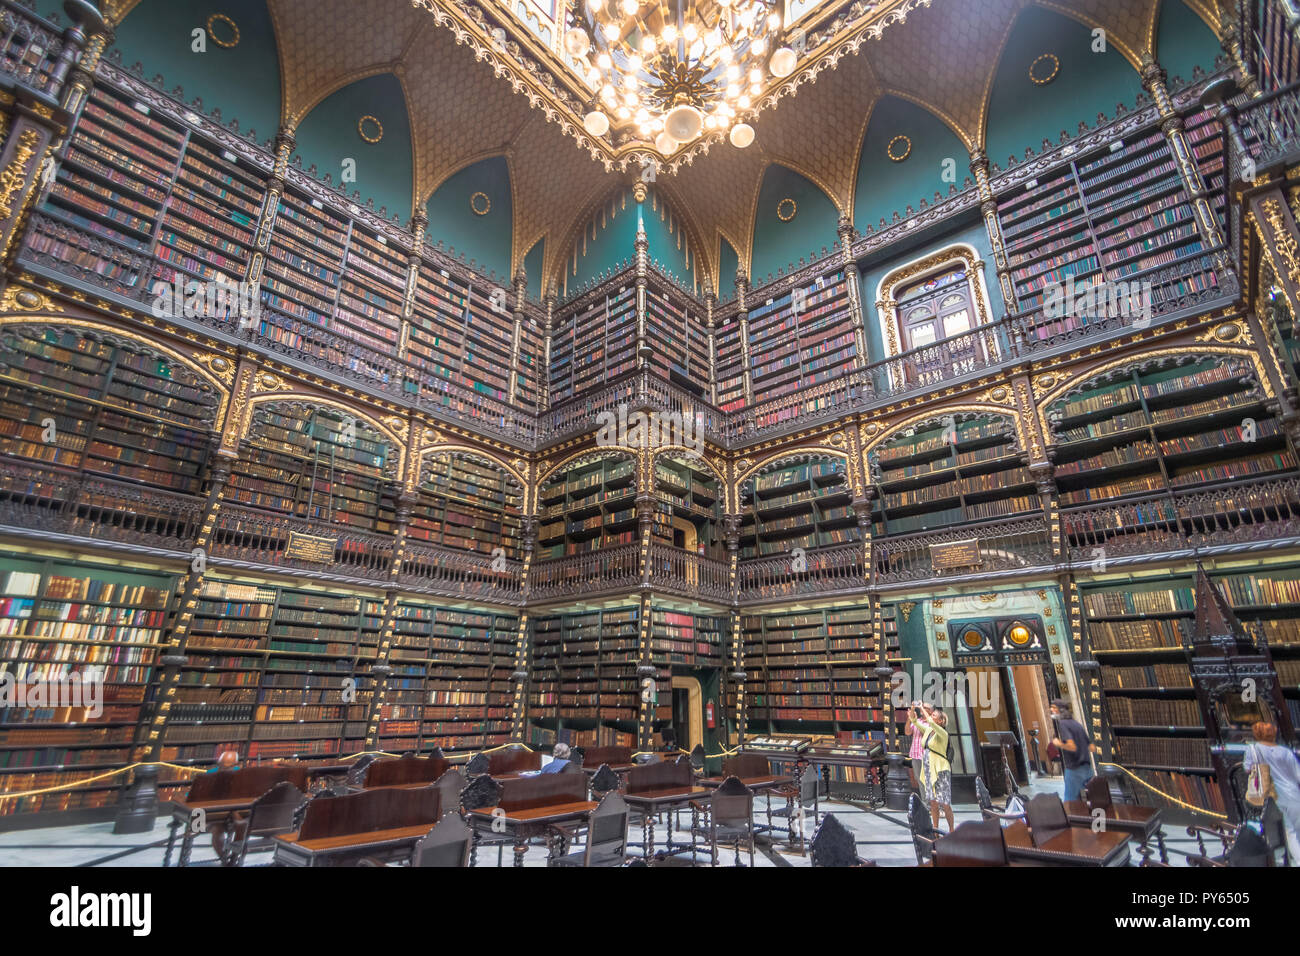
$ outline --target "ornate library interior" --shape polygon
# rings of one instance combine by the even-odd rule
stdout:
[[[1300,3],[1289,0],[0,0],[0,867],[1007,867],[1256,868],[1300,866]]]

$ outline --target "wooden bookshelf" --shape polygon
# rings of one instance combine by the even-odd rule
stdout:
[[[539,492],[539,559],[557,558],[637,542],[637,531],[635,462],[622,456],[606,456],[578,463],[548,481]]]
[[[913,434],[901,436],[873,449],[868,457],[870,470],[880,489],[879,514],[884,534],[900,534],[1030,514],[1042,510],[1034,482],[1017,447],[1013,423],[1001,416],[951,416],[917,426]]]
[[[717,405],[722,412],[734,412],[745,406],[743,356],[740,335],[740,323],[734,315],[727,320],[719,322],[715,329],[715,362],[717,386]]]
[[[653,527],[654,538],[672,546],[720,558],[725,557],[725,544],[718,538],[723,495],[718,481],[711,472],[691,460],[664,456],[655,460],[655,477],[658,506]]]
[[[860,540],[860,533],[850,505],[851,495],[843,460],[827,456],[802,456],[776,463],[745,482],[741,490],[742,500],[746,506],[741,528],[741,559],[793,553],[794,548],[809,550]]]
[[[62,700],[46,706],[0,708],[0,815],[100,809],[115,804],[121,781],[111,778],[88,783],[73,790],[19,798],[4,798],[5,793],[79,784],[96,775],[128,765],[138,756],[136,735],[148,716],[146,708],[175,581],[171,576],[83,562],[8,553],[0,557],[0,675],[12,676],[13,688],[82,678],[93,672],[102,678],[102,713],[94,716],[96,691],[81,697],[84,706],[61,706]]]
[[[654,275],[647,289],[647,343],[652,351],[650,362],[652,369],[663,378],[676,383],[701,396],[707,396],[709,385],[709,369],[704,311],[703,306],[669,283]]]
[[[396,455],[383,436],[362,421],[346,419],[335,410],[305,403],[277,402],[257,406],[247,441],[252,453],[241,457],[231,477],[226,499],[260,509],[383,534],[393,532],[394,502],[389,471]]]
[[[1153,541],[1176,537],[1179,521],[1170,493],[1232,483],[1248,476],[1264,476],[1295,470],[1297,460],[1250,367],[1229,361],[1210,361],[1180,366],[1121,370],[1105,380],[1090,382],[1049,408],[1052,436],[1049,452],[1054,460],[1064,533],[1071,542],[1104,547],[1112,536],[1138,534]],[[1100,513],[1089,505],[1096,502],[1130,505]]]
[[[636,367],[636,286],[629,280],[619,285],[610,284],[604,294],[580,296],[573,305],[559,309],[553,332],[549,379],[553,404],[609,383]]]
[[[1104,756],[1170,793],[1213,811],[1224,811],[1214,775],[1204,720],[1191,680],[1187,645],[1196,613],[1191,576],[1174,576],[1103,585],[1079,585],[1086,645],[1100,665],[1103,730],[1101,744]]]
[[[1006,245],[1016,299],[1021,310],[1043,307],[1048,284],[1142,281],[1163,268],[1205,253],[1191,206],[1166,138],[1159,128],[1150,128],[1086,153],[997,198],[999,222]],[[1222,218],[1224,196],[1222,135],[1210,114],[1201,111],[1187,120],[1187,135],[1216,210]],[[1069,316],[1044,320],[1035,330],[1039,336],[1053,335],[1097,320],[1089,316]],[[1215,279],[1209,272],[1185,277],[1189,291],[1209,288]]]
[[[123,341],[92,340],[72,330],[25,328],[8,329],[0,346],[6,366],[0,373],[0,455],[56,471],[104,477],[188,495],[200,493],[211,448],[211,432],[219,399],[215,390],[183,366],[130,347]],[[49,418],[53,420],[52,432],[47,432]]]
[[[449,548],[491,554],[498,548],[504,549],[506,558],[514,561],[519,557],[523,489],[512,476],[491,461],[462,453],[434,457],[426,462],[419,497],[408,530],[408,537]]]
[[[1238,618],[1260,644],[1266,647],[1278,674],[1293,728],[1300,727],[1300,567],[1289,566],[1250,573],[1231,573],[1212,576],[1212,580],[1232,606]]]
[[[640,609],[637,604],[604,609],[540,616],[532,619],[533,664],[530,716],[536,740],[554,743],[556,732],[583,735],[569,740],[594,744],[632,743],[635,739],[641,691],[636,671],[640,655]]]

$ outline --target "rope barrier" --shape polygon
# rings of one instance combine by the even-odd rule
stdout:
[[[1130,778],[1149,790],[1159,795],[1178,806],[1200,814],[1223,820],[1228,820],[1228,816],[1190,804],[1160,790],[1122,766],[1113,763],[1099,762],[1097,766],[1115,768],[1121,771]]]

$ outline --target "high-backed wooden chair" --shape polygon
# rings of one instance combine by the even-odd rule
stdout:
[[[626,860],[630,817],[629,807],[617,791],[612,791],[604,795],[597,807],[588,814],[585,824],[586,839],[583,849],[556,857],[548,862],[551,866],[607,867],[622,866]],[[568,831],[560,830],[561,838],[568,839]]]
[[[857,854],[856,841],[852,832],[832,813],[828,813],[816,830],[809,844],[811,866],[817,867],[847,867],[876,866],[873,861],[861,859]]]
[[[932,861],[934,867],[975,867],[1008,866],[1009,862],[1002,827],[995,818],[978,822],[968,821],[959,825],[950,833],[939,838],[933,847]]]
[[[1070,828],[1070,824],[1063,804],[1059,796],[1049,793],[1041,793],[1031,799],[1026,808],[1026,819],[1034,845],[1040,848],[1054,837]]]
[[[473,810],[500,805],[502,784],[492,779],[485,771],[471,779],[461,792],[459,800],[460,811],[464,815]],[[477,851],[480,846],[497,846],[499,851],[498,858],[498,866],[502,865],[504,846],[513,844],[513,837],[508,834],[485,834],[475,828],[470,866],[477,864]]]
[[[248,853],[275,849],[272,838],[275,834],[292,832],[295,828],[295,819],[298,809],[303,806],[306,796],[299,788],[289,781],[281,781],[256,800],[248,812],[231,814],[225,821],[225,837],[220,857],[223,866],[242,866]]]
[[[466,788],[466,781],[464,776],[457,767],[448,767],[437,779],[433,785],[440,791],[440,805],[445,812],[450,809],[459,809],[461,792]]]
[[[469,866],[473,845],[473,831],[457,812],[448,812],[414,847],[410,863],[411,867],[431,867],[460,868]]]
[[[819,825],[819,815],[820,777],[811,765],[806,765],[796,781],[789,786],[773,789],[773,795],[786,798],[786,805],[772,809],[769,801],[767,817],[770,826],[772,818],[786,819],[789,839],[792,843],[797,829],[800,855],[806,855],[806,839],[807,821],[810,815],[814,831]]]
[[[975,780],[975,787],[977,802],[984,820],[996,820],[1000,826],[1004,826],[1011,822],[1025,819],[1024,807],[1019,796],[1014,794],[1009,797],[1005,807],[999,808],[994,804],[990,793],[981,776],[976,775]]]
[[[1262,811],[1261,820],[1261,831],[1272,855],[1276,858],[1277,850],[1281,850],[1281,866],[1288,868],[1291,864],[1286,836],[1287,821],[1274,800],[1271,796],[1266,801]]]
[[[590,789],[594,799],[598,800],[607,793],[619,789],[621,781],[619,775],[609,768],[609,764],[602,764],[592,776],[590,780]]]
[[[755,832],[753,817],[754,793],[735,776],[729,776],[715,790],[710,803],[708,830],[711,848],[711,865],[717,866],[717,852],[720,844],[732,845],[736,855],[735,865],[740,867],[740,849],[743,843],[748,848],[750,867],[754,866]]]
[[[488,773],[495,776],[530,771],[537,771],[541,769],[541,752],[533,751],[521,746],[514,746],[488,753],[489,763]]]
[[[938,834],[933,825],[928,805],[915,791],[909,794],[908,819],[918,865],[929,862]]]

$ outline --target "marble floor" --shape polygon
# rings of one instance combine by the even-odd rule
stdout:
[[[119,836],[112,834],[112,823],[105,823],[0,833],[0,867],[52,866],[160,867],[165,853],[161,844],[167,837],[166,823],[160,817],[152,832]],[[904,812],[872,810],[861,804],[822,800],[821,814],[832,813],[856,835],[859,856],[883,866],[913,866],[916,860]],[[772,842],[760,837],[753,864],[758,867],[809,866],[808,858],[780,840]],[[1187,852],[1196,853],[1196,845],[1180,827],[1166,825],[1166,843],[1172,865],[1183,865]],[[190,865],[216,866],[216,857],[209,842],[197,840]],[[956,823],[980,819],[978,808],[971,803],[954,806]],[[541,846],[530,848],[524,859],[525,866],[545,866],[547,853]],[[498,854],[496,848],[485,848],[478,855],[478,866],[497,866]],[[1026,789],[1029,796],[1038,790],[1059,791],[1059,778],[1044,780]],[[733,865],[736,857],[730,850],[720,849],[718,865]],[[264,865],[270,862],[269,853],[250,857],[245,865]],[[667,860],[666,865],[690,865],[690,855],[678,855]],[[662,847],[666,828],[656,827],[656,845]],[[764,821],[762,798],[757,801],[756,820]],[[674,842],[687,842],[688,834],[677,830]],[[640,826],[634,826],[630,839],[641,840]],[[697,858],[703,866],[709,863],[707,851]],[[748,852],[741,850],[742,863],[748,864]],[[507,866],[511,855],[509,849],[502,855]],[[688,815],[682,814],[683,827],[688,825]],[[1135,851],[1132,862],[1139,861]]]

